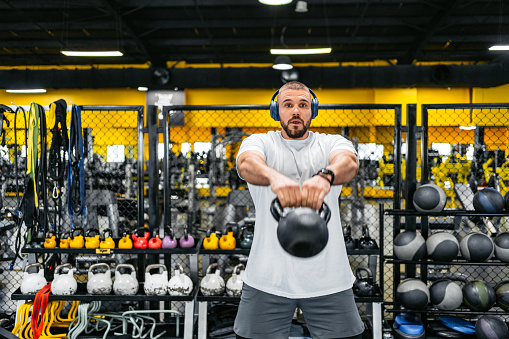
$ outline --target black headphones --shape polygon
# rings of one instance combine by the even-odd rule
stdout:
[[[269,109],[270,109],[270,114],[272,118],[276,121],[280,121],[279,114],[279,108],[278,103],[275,99],[279,92],[279,90],[277,90],[272,96]],[[314,92],[309,88],[308,89],[312,97],[311,102],[311,111],[312,115],[311,118],[314,119],[318,114],[318,109],[319,103],[317,98]]]

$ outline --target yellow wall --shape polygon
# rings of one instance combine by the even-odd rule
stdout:
[[[406,118],[406,104],[415,103],[419,109],[421,104],[454,103],[470,103],[470,88],[397,88],[393,89],[373,88],[341,89],[322,89],[318,88],[314,90],[321,104],[402,104],[402,120],[404,125]],[[52,102],[61,98],[69,104],[73,102],[80,105],[145,105],[145,93],[132,89],[62,89],[50,90],[44,94],[11,94],[0,90],[0,103],[7,104],[28,105],[33,101],[42,105],[48,105]],[[272,120],[265,109],[257,112],[253,112],[251,116],[242,118],[243,112],[237,112],[238,120],[219,112],[211,112],[207,111],[188,113],[186,117],[186,127],[172,127],[171,141],[177,144],[184,142],[210,141],[210,127],[242,127],[249,133],[279,128],[279,123]],[[323,130],[337,126],[350,126],[353,134],[360,137],[360,142],[377,142],[391,147],[393,128],[393,116],[387,117],[384,112],[342,112],[336,113],[322,112],[312,125],[316,129]],[[120,114],[116,117],[99,116],[83,117],[83,127],[93,127],[94,145],[101,155],[105,154],[105,145],[116,144],[136,145],[136,118]],[[185,91],[186,105],[250,104],[267,105],[276,89],[189,89]],[[448,127],[471,123],[479,123],[479,119],[489,118],[484,111],[474,112],[474,120],[470,121],[470,115],[466,113],[449,120],[447,113],[437,111],[429,115],[430,132],[437,134],[435,138],[448,142],[459,142],[449,138],[447,131]],[[473,88],[472,93],[472,103],[509,103],[509,84],[495,88]],[[507,111],[491,113],[494,118],[506,121],[505,126],[509,125]],[[466,141],[471,141],[474,133],[466,133],[461,136]],[[507,135],[502,134],[502,146],[506,145]],[[12,130],[8,130],[8,137],[12,137]]]

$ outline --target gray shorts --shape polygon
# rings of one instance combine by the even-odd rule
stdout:
[[[351,289],[337,293],[320,297],[297,299],[291,299],[262,292],[244,284],[234,327],[234,332],[240,336],[252,339],[288,339],[293,316],[297,307],[301,309],[309,330],[313,338],[340,338],[358,335],[364,331],[364,325],[359,315],[355,302],[353,293]]]

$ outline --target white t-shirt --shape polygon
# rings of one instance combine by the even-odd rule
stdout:
[[[309,258],[293,257],[282,248],[277,238],[277,223],[270,211],[270,204],[276,196],[269,186],[247,184],[255,206],[256,214],[254,237],[243,281],[250,286],[264,292],[289,298],[309,298],[336,293],[351,288],[355,280],[347,255],[341,225],[338,200],[342,186],[334,185],[324,199],[331,211],[331,218],[328,224],[329,238],[327,245],[319,254]],[[282,137],[280,131],[265,134],[254,134],[245,139],[242,143],[237,156],[248,150],[262,153],[268,166],[301,184],[327,165],[330,152],[339,149],[348,150],[357,154],[351,142],[342,136],[310,132],[306,140],[289,140]]]

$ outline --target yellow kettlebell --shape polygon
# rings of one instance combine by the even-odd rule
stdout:
[[[85,235],[85,247],[88,249],[95,249],[99,248],[100,242],[100,237],[99,230],[94,228],[90,229],[88,229]]]
[[[100,244],[100,248],[103,249],[114,249],[115,247],[115,243],[113,239],[111,237],[111,229],[107,228],[108,229],[104,229],[102,233],[102,238]]]
[[[118,244],[118,248],[123,249],[132,249],[133,247],[133,243],[131,239],[130,238],[129,234],[126,233],[119,241]]]
[[[217,235],[219,232],[216,231],[215,227],[211,227],[207,232],[207,236],[206,237],[203,241],[203,248],[206,249],[210,250],[214,250],[219,248],[219,239]]]
[[[56,237],[54,232],[51,231],[47,233],[44,243],[44,248],[47,248],[52,249],[56,247]]]
[[[83,234],[83,228],[76,228],[74,231],[74,233],[70,241],[70,248],[79,249],[84,247],[85,243],[84,237]]]
[[[71,239],[69,235],[71,234],[69,233],[71,232],[67,231],[62,234],[62,235],[59,242],[59,248],[63,249],[67,249],[70,248],[70,241]]]
[[[219,247],[224,250],[231,250],[235,249],[236,245],[236,240],[234,236],[233,235],[233,231],[231,227],[228,227],[227,234],[222,235],[219,241]]]

